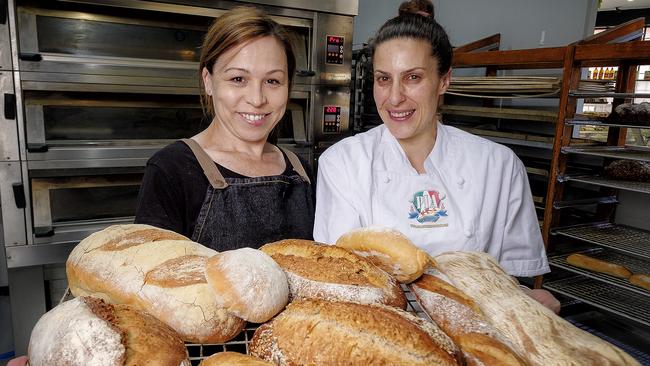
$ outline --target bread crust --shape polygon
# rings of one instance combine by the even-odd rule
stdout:
[[[545,366],[550,365],[564,366],[583,365],[640,365],[637,361],[620,349],[572,325],[524,293],[515,282],[492,257],[485,253],[473,252],[446,252],[435,257],[438,267],[451,281],[454,286],[471,298],[479,305],[488,321],[504,337],[508,340],[516,352],[526,357],[531,365]]]
[[[646,290],[650,291],[650,275],[644,274],[635,274],[631,276],[630,275],[629,282],[634,285],[645,289]]]
[[[205,359],[200,362],[199,366],[270,366],[274,364],[252,356],[247,355],[234,352],[219,352]]]
[[[333,364],[368,365],[372,364],[395,365],[460,365],[462,361],[459,350],[447,336],[433,324],[396,308],[379,305],[372,305],[343,302],[333,302],[314,299],[292,302],[286,310],[256,331],[250,346],[251,354],[281,365],[322,364]]]
[[[207,283],[204,273],[205,259],[217,253],[197,243],[186,240],[177,240],[179,234],[145,225],[116,225],[92,234],[76,246],[65,263],[70,290],[74,296],[94,296],[113,304],[126,304],[150,314],[173,328],[186,341],[204,343],[225,342],[240,333],[245,322],[217,305],[217,296]]]
[[[399,284],[388,274],[365,259],[343,248],[323,244],[307,240],[288,239],[264,245],[259,249],[272,257],[284,271],[288,280],[291,299],[318,298],[326,300],[353,301],[370,304],[376,303],[406,309],[406,298]]]
[[[582,254],[576,253],[568,256],[566,260],[570,264],[574,266],[596,272],[608,274],[617,277],[625,279],[629,278],[632,274],[632,272],[624,266],[601,260]]]
[[[350,250],[368,259],[373,263],[387,272],[391,274],[400,282],[405,283],[409,283],[420,277],[429,262],[430,258],[428,254],[416,246],[402,233],[393,229],[375,226],[354,229],[343,235],[337,240],[336,245]]]

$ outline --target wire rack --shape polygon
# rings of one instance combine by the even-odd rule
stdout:
[[[628,181],[616,180],[603,177],[599,176],[566,176],[565,178],[566,180],[607,187],[643,193],[650,193],[650,182],[640,182]]]
[[[650,232],[622,225],[618,225],[610,223],[597,223],[595,224],[581,225],[555,229],[554,233],[612,249],[643,258],[650,259]]]
[[[637,125],[625,124],[609,123],[601,120],[589,119],[566,119],[565,122],[568,125],[588,125],[593,126],[614,127],[635,128],[646,129],[650,128],[650,125]]]
[[[562,147],[562,153],[571,153],[588,155],[612,158],[633,160],[650,162],[650,149],[640,148],[641,147],[619,146],[598,146],[580,147],[566,146],[568,147]]]
[[[568,297],[574,298],[610,313],[616,314],[646,326],[650,326],[650,302],[647,296],[640,295],[639,293],[620,288],[588,277],[580,276],[576,276],[554,281],[545,282],[543,287]]]
[[[571,254],[564,254],[555,256],[549,257],[549,263],[554,266],[598,280],[603,281],[638,293],[649,298],[646,300],[650,302],[650,291],[644,289],[640,287],[632,285],[627,279],[623,279],[613,276],[580,268],[567,263],[566,258]],[[650,262],[635,257],[609,250],[600,248],[579,252],[597,259],[624,266],[634,273],[650,273]]]

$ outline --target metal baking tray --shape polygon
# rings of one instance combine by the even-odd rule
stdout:
[[[618,189],[638,192],[643,193],[650,194],[650,182],[646,182],[628,181],[611,179],[600,176],[593,176],[581,175],[579,176],[565,176],[564,179],[568,181],[572,181],[595,185],[608,187]]]
[[[614,224],[606,222],[583,225],[572,226],[554,229],[552,234],[557,234],[576,239],[600,246],[605,247],[642,258],[650,259],[650,232],[643,230],[627,226]]]
[[[614,286],[608,283],[584,276],[578,275],[576,276],[553,281],[545,282],[543,287],[547,289],[578,300],[603,310],[626,318],[645,326],[650,326],[650,303],[648,296],[644,296],[636,292]]]
[[[582,147],[566,146],[561,149],[562,153],[570,153],[597,156],[610,158],[643,161],[650,162],[650,149],[641,147],[623,146],[592,146]]]
[[[551,256],[548,259],[550,265],[576,273],[632,291],[636,292],[643,296],[647,296],[650,303],[650,291],[640,287],[632,285],[627,279],[620,278],[610,275],[581,268],[569,264],[566,260],[570,253],[561,255]],[[634,273],[650,274],[650,261],[642,259],[607,249],[601,248],[594,248],[594,249],[578,252],[580,253],[601,260],[625,266],[627,268]]]

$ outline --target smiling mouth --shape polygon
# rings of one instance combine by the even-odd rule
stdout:
[[[267,117],[271,113],[261,114],[243,113],[239,113],[247,122],[254,125],[258,125],[262,123],[265,117]]]
[[[413,110],[403,111],[388,111],[389,115],[392,119],[399,120],[404,120],[409,118],[415,112],[414,108]]]

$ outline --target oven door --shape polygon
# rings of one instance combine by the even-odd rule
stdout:
[[[57,170],[30,172],[29,179],[33,220],[32,237],[33,244],[53,244],[76,243],[94,232],[110,225],[132,223],[135,213],[137,197],[143,174],[143,168],[129,169],[122,168],[108,171],[94,170],[59,171]]]
[[[0,71],[11,70],[13,69],[12,64],[12,51],[10,34],[9,29],[9,16],[8,1],[0,1]]]
[[[313,95],[311,88],[307,86],[295,85],[292,90],[285,114],[268,140],[275,142],[281,147],[289,149],[308,162],[313,166],[313,148],[311,131],[312,123],[311,125],[310,107],[312,104],[311,96]]]

